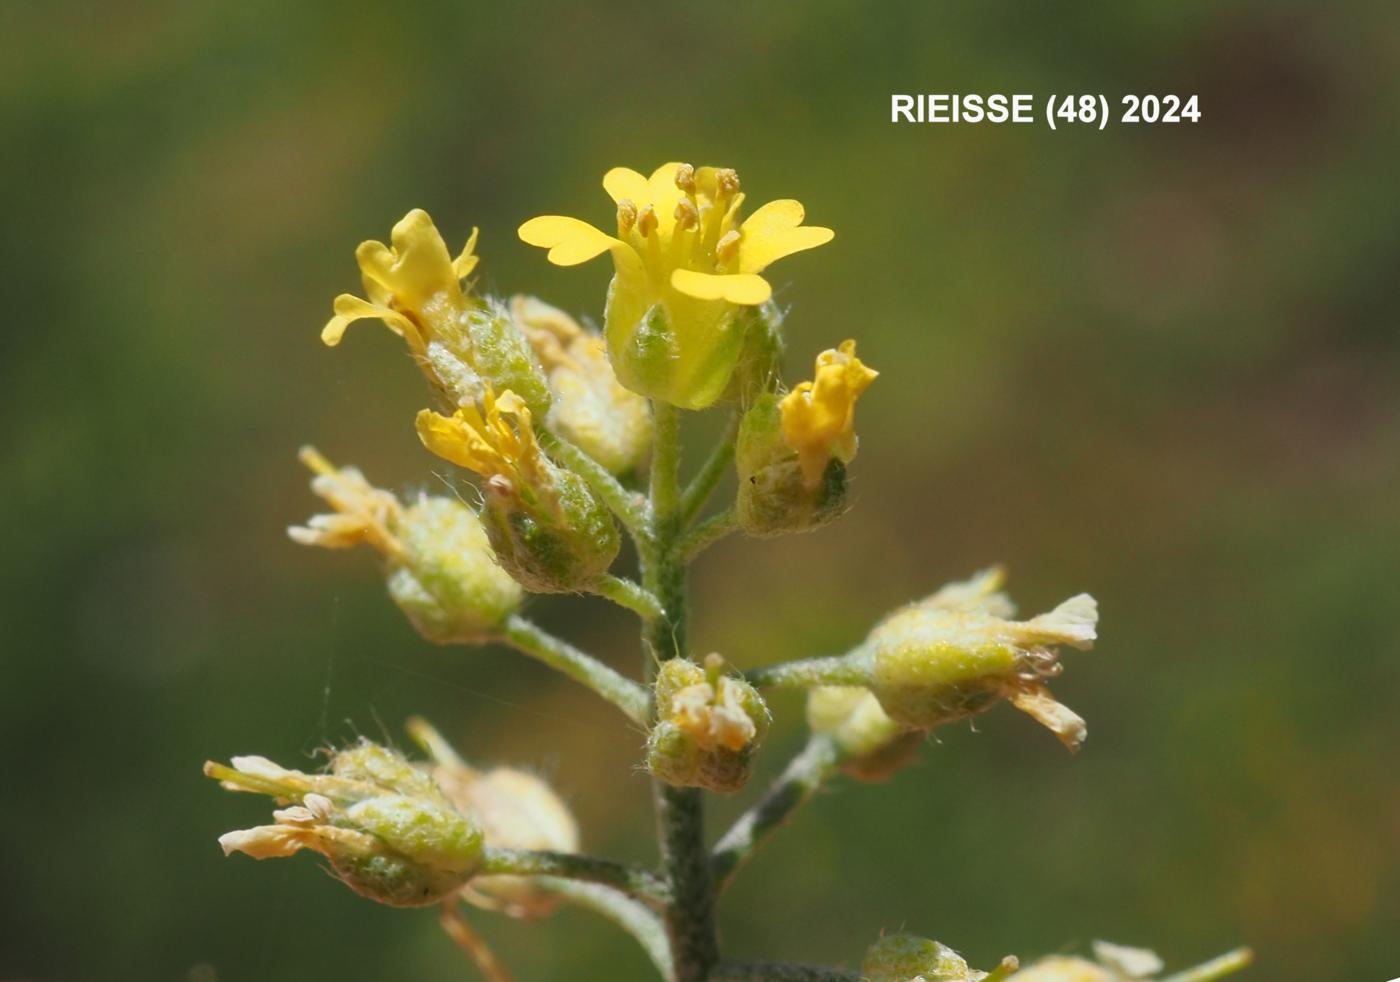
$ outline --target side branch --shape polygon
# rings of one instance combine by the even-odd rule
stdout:
[[[871,667],[864,648],[857,648],[845,655],[803,659],[750,669],[744,673],[746,680],[755,687],[782,688],[809,688],[826,685],[865,686],[870,684]]]
[[[666,883],[649,871],[623,863],[580,854],[503,848],[488,846],[484,849],[480,875],[550,876],[605,885],[618,889],[629,896],[657,904],[665,903],[670,893]]]
[[[861,982],[861,973],[826,967],[784,962],[720,963],[709,976],[709,982]]]
[[[681,562],[690,562],[702,551],[739,528],[735,510],[731,507],[714,515],[693,527],[678,540],[675,547],[676,554]]]
[[[635,723],[646,726],[650,713],[650,694],[643,686],[623,676],[598,660],[545,631],[530,621],[517,615],[512,615],[505,621],[504,640],[517,650],[565,674],[589,688],[620,709]]]
[[[635,613],[645,621],[651,621],[664,616],[665,612],[658,598],[645,588],[631,580],[604,572],[591,585],[592,591]]]
[[[739,818],[714,847],[711,857],[711,869],[717,890],[723,888],[745,860],[832,776],[840,759],[839,749],[827,735],[814,734],[800,753],[796,756],[759,801]]]
[[[733,457],[740,416],[736,411],[731,417],[722,436],[682,494],[680,506],[680,518],[683,523],[690,523],[698,515],[724,475]]]

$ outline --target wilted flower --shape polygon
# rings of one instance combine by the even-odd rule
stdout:
[[[667,162],[647,177],[626,167],[607,172],[602,184],[617,205],[615,236],[575,218],[542,215],[523,224],[518,231],[525,243],[549,249],[548,259],[557,265],[572,266],[610,251],[616,271],[606,302],[605,331],[612,361],[624,385],[644,395],[696,410],[712,403],[724,392],[744,344],[744,325],[734,316],[742,308],[765,303],[773,291],[760,272],[779,258],[829,242],[834,235],[829,229],[803,226],[804,208],[795,200],[770,201],[741,222],[742,195],[737,174],[730,169]]]
[[[1054,699],[1043,682],[1061,671],[1055,646],[1090,649],[1096,637],[1097,605],[1091,595],[1079,594],[1049,612],[1026,621],[1012,621],[1010,600],[999,590],[1003,576],[1000,570],[990,570],[965,583],[952,584],[927,599],[897,611],[874,629],[867,643],[872,656],[872,690],[889,716],[910,727],[929,729],[983,712],[1003,697],[1047,727],[1071,750],[1078,750],[1086,734],[1085,721]]]
[[[388,491],[373,486],[353,467],[337,468],[313,448],[305,446],[299,456],[314,473],[311,489],[335,508],[333,513],[314,516],[304,525],[287,529],[295,542],[329,548],[344,548],[363,543],[374,547],[384,558],[386,581],[390,595],[424,637],[437,643],[473,643],[492,639],[507,616],[517,609],[523,595],[520,587],[498,563],[479,519],[457,499],[423,496],[407,507]]]
[[[391,750],[366,742],[333,755],[329,774],[311,774],[285,769],[263,757],[234,757],[231,767],[208,761],[203,769],[226,789],[270,795],[281,807],[273,812],[274,824],[227,833],[219,839],[226,855],[238,851],[259,859],[290,856],[305,848],[325,855],[335,875],[357,893],[390,906],[411,907],[435,903],[462,888],[480,863],[483,837],[479,826],[455,810],[432,779]]]

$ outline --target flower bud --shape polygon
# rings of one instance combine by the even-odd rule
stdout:
[[[952,584],[930,597],[894,613],[874,629],[867,644],[872,653],[872,690],[889,717],[909,727],[929,729],[981,713],[1004,697],[1047,727],[1071,750],[1078,750],[1086,733],[1084,721],[1054,699],[1043,682],[1062,670],[1054,647],[1061,644],[1090,649],[1096,637],[1097,605],[1091,595],[1079,594],[1049,612],[1026,621],[1012,621],[1010,601],[999,590],[1002,572],[993,569],[965,583]]]
[[[485,844],[492,847],[539,850],[568,853],[578,852],[580,835],[574,818],[557,794],[540,777],[503,766],[483,772],[471,767],[456,754],[436,730],[419,718],[409,722],[409,731],[434,760],[429,773],[460,812],[471,816],[482,827]],[[518,918],[535,919],[551,913],[561,902],[556,894],[540,886],[537,878],[511,875],[492,875],[476,877],[462,890],[464,899],[482,908],[499,911]]]
[[[873,694],[867,689],[854,686],[819,686],[809,691],[806,710],[809,728],[814,732],[829,735],[842,753],[842,770],[854,779],[868,783],[878,783],[888,780],[894,773],[912,760],[924,738],[924,734],[895,722],[886,714]]]
[[[861,974],[863,982],[966,982],[978,982],[989,977],[987,973],[970,968],[965,960],[954,950],[936,941],[901,933],[884,936],[868,949],[862,964]],[[1005,959],[1002,971],[1014,969],[1015,959]]]
[[[647,748],[647,767],[656,777],[674,786],[699,787],[724,794],[739,790],[748,781],[753,756],[771,725],[771,715],[763,699],[753,687],[741,679],[723,673],[723,658],[710,654],[703,669],[688,660],[676,658],[662,663],[655,686],[658,721],[650,733]]]
[[[781,399],[771,394],[760,395],[742,419],[735,452],[739,481],[737,511],[741,525],[751,535],[769,535],[814,529],[840,515],[847,503],[847,466],[858,449],[853,423],[855,402],[878,375],[855,357],[855,342],[846,341],[837,349],[829,349],[817,357],[814,382],[803,382]]]
[[[452,260],[442,236],[426,212],[416,208],[393,227],[390,247],[374,240],[363,242],[355,252],[368,300],[342,293],[334,302],[334,314],[321,333],[324,344],[337,346],[350,322],[376,317],[403,339],[438,397],[450,407],[479,401],[486,387],[515,390],[537,413],[547,411],[550,399],[544,376],[517,324],[500,304],[463,291],[460,281],[471,274],[479,259],[474,253],[478,231],[474,229],[461,255]]]
[[[602,181],[617,207],[616,237],[581,220],[554,215],[535,218],[520,226],[519,236],[529,244],[548,249],[551,263],[573,266],[609,251],[616,266],[605,309],[605,332],[612,363],[623,385],[638,393],[692,410],[707,407],[725,392],[743,350],[745,335],[741,312],[769,301],[773,289],[759,273],[779,258],[829,242],[834,235],[829,229],[803,226],[804,208],[796,200],[771,201],[741,222],[743,196],[734,170],[667,162],[647,177],[628,168],[613,168]]]
[[[483,522],[499,562],[526,588],[535,592],[575,592],[586,588],[611,565],[620,548],[620,536],[609,511],[579,476],[554,464],[543,452],[534,434],[531,412],[522,399],[507,390],[498,399],[488,390],[481,408],[466,405],[448,417],[424,409],[417,417],[418,436],[429,450],[485,478]]]
[[[436,643],[483,643],[493,638],[503,620],[520,606],[522,589],[498,563],[480,521],[472,511],[456,499],[423,496],[414,504],[405,507],[393,494],[370,484],[356,468],[337,468],[309,446],[301,451],[301,458],[315,473],[311,489],[335,508],[334,514],[314,516],[305,526],[289,528],[289,537],[300,543],[338,549],[366,542],[384,557],[386,582],[390,595],[423,637]]]
[[[646,399],[621,385],[609,361],[603,337],[582,327],[567,314],[533,297],[517,296],[511,300],[511,311],[547,374],[553,399],[548,418],[551,430],[578,446],[612,473],[621,475],[637,469],[648,456],[652,431],[650,409]]]
[[[483,835],[477,824],[457,811],[433,781],[392,750],[364,742],[333,756],[329,775],[287,770],[262,757],[235,757],[231,767],[208,761],[203,770],[229,790],[255,792],[273,797],[282,807],[272,813],[276,824],[227,833],[219,839],[226,855],[239,851],[258,859],[290,856],[306,848],[326,856],[335,875],[357,893],[390,906],[411,907],[434,904],[462,888],[480,863]]]

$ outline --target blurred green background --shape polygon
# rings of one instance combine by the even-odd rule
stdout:
[[[744,665],[845,649],[886,609],[998,560],[1027,612],[1089,589],[1103,604],[1101,649],[1072,659],[1055,692],[1090,721],[1091,739],[1078,759],[1010,708],[938,733],[915,766],[879,788],[835,784],[738,878],[721,915],[729,953],[853,964],[881,929],[909,928],[959,947],[975,963],[1075,948],[1096,937],[1154,946],[1177,966],[1244,942],[1259,949],[1258,979],[1385,979],[1400,974],[1399,712],[1400,364],[1394,297],[1400,260],[1397,122],[1400,7],[1285,3],[597,5],[250,3],[9,3],[0,17],[8,325],[0,339],[3,622],[0,977],[51,980],[441,979],[474,977],[428,913],[375,908],[326,878],[311,859],[259,864],[220,856],[214,837],[265,817],[264,802],[223,794],[198,772],[204,758],[256,752],[306,767],[315,748],[361,734],[399,740],[405,716],[424,712],[475,759],[539,767],[570,798],[591,850],[650,862],[651,820],[637,737],[583,691],[504,650],[438,650],[419,640],[383,595],[368,555],[294,548],[282,530],[316,509],[293,453],[306,440],[393,488],[441,486],[410,425],[427,396],[396,338],[365,325],[333,352],[316,339],[334,294],[359,286],[352,250],[416,205],[430,210],[455,246],[478,223],[486,289],[535,292],[577,313],[599,315],[607,264],[560,271],[514,238],[520,220],[549,211],[608,221],[603,171],[678,159],[737,166],[753,201],[797,196],[837,240],[772,271],[790,318],[789,380],[804,377],[817,350],[853,335],[882,378],[861,404],[856,511],[821,534],[776,542],[729,540],[705,556],[696,582],[695,646]],[[1199,93],[1201,124],[1055,132],[1037,126],[891,126],[894,92]],[[644,979],[648,966],[631,941],[591,914],[567,910],[539,925],[475,918],[523,979]],[[548,599],[533,613],[627,669],[638,661],[628,618],[594,601]],[[800,699],[778,698],[779,728],[761,763],[771,773],[802,738]],[[715,807],[716,829],[752,796]]]

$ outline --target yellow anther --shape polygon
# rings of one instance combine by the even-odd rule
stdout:
[[[691,164],[683,163],[678,166],[674,179],[676,187],[690,195],[694,195],[696,186],[695,177],[695,168]]]
[[[741,238],[740,231],[732,229],[721,236],[716,245],[716,256],[719,263],[726,266],[734,257],[738,251]]]
[[[635,203],[625,198],[618,201],[617,206],[617,221],[619,237],[625,237],[637,222],[638,213]]]
[[[674,214],[679,229],[688,229],[696,227],[699,223],[699,212],[694,202],[688,198],[682,198],[677,204]]]
[[[653,207],[649,202],[641,211],[638,216],[636,225],[639,233],[645,238],[658,228],[658,220]]]
[[[727,196],[736,193],[740,190],[740,182],[736,171],[731,168],[721,168],[716,171],[715,179],[720,194]]]
[[[312,472],[319,475],[335,475],[338,471],[329,460],[312,446],[302,446],[298,453],[298,459]]]

